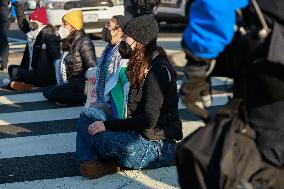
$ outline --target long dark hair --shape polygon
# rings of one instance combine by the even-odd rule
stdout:
[[[168,59],[167,55],[163,48],[157,46],[156,40],[146,45],[140,44],[142,43],[137,43],[137,45],[129,61],[129,63],[127,69],[127,75],[131,85],[136,86],[143,80],[145,79],[145,77],[147,70],[151,64],[153,58],[157,53],[157,56],[161,56],[164,58]]]

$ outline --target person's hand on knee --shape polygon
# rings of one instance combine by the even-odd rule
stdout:
[[[91,135],[94,135],[98,133],[106,130],[105,127],[104,123],[101,121],[95,121],[95,122],[90,125],[89,125],[88,129],[88,133]]]

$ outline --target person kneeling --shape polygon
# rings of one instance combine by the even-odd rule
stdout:
[[[164,50],[156,45],[159,30],[158,24],[154,18],[150,16],[141,16],[133,19],[128,22],[124,30],[125,36],[119,46],[119,52],[123,59],[129,59],[129,63],[127,69],[127,75],[130,82],[130,89],[128,99],[127,119],[116,119],[104,121],[95,121],[82,114],[78,122],[76,144],[83,144],[76,146],[76,155],[77,161],[80,166],[80,171],[83,176],[89,178],[98,178],[119,171],[121,166],[133,169],[158,168],[175,164],[174,155],[174,149],[176,141],[182,139],[182,129],[178,111],[178,100],[175,70],[170,63]]]

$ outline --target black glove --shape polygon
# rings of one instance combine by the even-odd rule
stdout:
[[[184,103],[188,110],[197,115],[205,121],[207,121],[209,117],[209,113],[206,108],[210,107],[212,103],[211,90],[210,79],[208,76],[210,72],[211,67],[210,63],[215,64],[214,61],[207,60],[205,61],[198,61],[187,55],[188,61],[184,71],[186,78],[181,87],[180,92],[181,98],[183,103]]]
[[[25,18],[24,9],[24,4],[20,3],[17,1],[13,2],[12,4],[15,8],[16,15],[17,19],[18,25],[21,31],[25,32],[23,33],[28,33],[30,31],[29,24],[28,20]]]

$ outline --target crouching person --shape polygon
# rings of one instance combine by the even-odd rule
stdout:
[[[54,101],[60,104],[73,104],[73,105],[85,103],[86,99],[86,95],[84,94],[85,84],[85,74],[87,70],[95,65],[96,63],[95,47],[90,38],[85,33],[83,29],[83,18],[82,11],[76,10],[65,14],[62,19],[62,24],[59,30],[59,34],[62,40],[62,49],[63,53],[62,58],[55,63],[55,67],[56,77],[57,84],[53,86],[48,87],[43,91],[43,95],[50,101]]]
[[[176,81],[176,74],[163,49],[156,46],[156,40],[158,36],[158,24],[154,18],[149,16],[141,16],[133,19],[129,21],[124,30],[125,36],[119,46],[119,51],[123,59],[129,59],[129,63],[127,69],[127,75],[130,82],[130,89],[128,99],[127,119],[115,119],[104,121],[95,121],[82,114],[79,121],[79,125],[77,132],[77,145],[79,140],[83,140],[92,146],[88,148],[83,145],[76,147],[77,160],[80,165],[80,171],[83,176],[90,178],[98,178],[118,171],[120,166],[135,169],[156,168],[166,166],[174,165],[174,153],[175,141],[182,138],[182,134],[181,123],[178,112],[178,99]]]
[[[27,44],[24,53],[22,61],[20,65],[13,65],[9,66],[8,71],[11,81],[8,87],[9,87],[15,90],[26,90],[30,89],[34,86],[42,87],[54,84],[56,80],[55,81],[54,67],[53,65],[54,61],[60,57],[60,41],[59,37],[55,33],[55,29],[50,25],[48,25],[48,21],[46,13],[45,8],[37,8],[30,16],[28,21],[24,15],[24,6],[16,1],[12,4],[16,7],[16,13],[19,27],[27,36]]]

